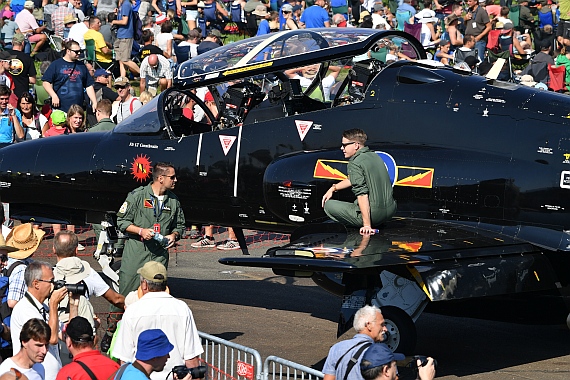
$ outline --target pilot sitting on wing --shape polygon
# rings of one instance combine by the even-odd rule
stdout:
[[[291,79],[296,79],[300,80],[300,84],[303,89],[307,88],[312,84],[319,72],[321,66],[319,63],[285,71],[285,74]],[[320,88],[316,88],[309,97],[323,101],[330,101],[330,95],[332,86],[334,85],[340,72],[340,67],[331,65],[329,68],[329,74],[321,81],[324,98],[320,93]]]
[[[367,139],[366,133],[360,129],[351,129],[343,132],[342,137],[341,149],[349,162],[347,167],[348,177],[342,181],[333,185],[323,196],[322,203],[325,213],[332,219],[345,225],[359,227],[361,235],[374,234],[376,230],[371,227],[377,226],[391,218],[396,213],[396,203],[393,197],[393,191],[390,178],[383,160],[373,151],[364,145]],[[353,192],[357,199],[354,203],[349,203],[331,199],[334,192],[351,187]]]

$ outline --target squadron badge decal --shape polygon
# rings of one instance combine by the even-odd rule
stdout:
[[[148,156],[144,155],[137,155],[133,162],[131,166],[131,171],[133,178],[138,181],[143,182],[149,178],[151,174],[151,162]]]

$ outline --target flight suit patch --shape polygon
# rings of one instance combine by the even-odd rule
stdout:
[[[120,208],[119,211],[120,214],[124,214],[127,210],[128,208],[128,203],[129,202],[125,201]]]

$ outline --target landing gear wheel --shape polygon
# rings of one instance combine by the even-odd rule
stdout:
[[[402,353],[408,355],[412,354],[416,344],[417,336],[416,328],[414,323],[410,316],[402,310],[393,306],[382,306],[381,311],[386,323],[386,326],[390,335],[387,341],[383,342],[394,352]]]

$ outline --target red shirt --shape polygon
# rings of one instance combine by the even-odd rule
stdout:
[[[115,362],[109,358],[103,355],[98,350],[94,350],[83,352],[75,356],[72,363],[65,365],[59,372],[55,380],[66,380],[70,378],[74,380],[92,380],[88,373],[83,368],[80,364],[76,363],[78,360],[85,364],[94,374],[98,380],[108,380],[120,366]]]

